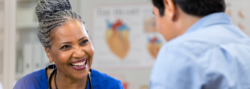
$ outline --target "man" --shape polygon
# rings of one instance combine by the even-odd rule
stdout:
[[[157,22],[157,27],[159,31],[164,37],[168,43],[163,46],[160,51],[157,57],[157,60],[153,68],[152,73],[150,79],[150,89],[250,89],[250,41],[249,37],[242,32],[238,27],[234,26],[230,19],[230,17],[224,13],[225,9],[225,4],[224,0],[152,0],[154,6],[153,9],[153,13],[155,14]]]

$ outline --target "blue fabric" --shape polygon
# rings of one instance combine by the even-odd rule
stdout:
[[[44,69],[37,71],[27,75],[18,81],[14,87],[14,89],[48,89],[48,81],[46,75],[46,70]],[[101,73],[93,69],[91,69],[91,77],[93,89],[124,89],[121,82],[120,81],[109,76],[103,73]],[[90,89],[89,85],[87,85],[87,89]]]
[[[250,89],[250,41],[249,37],[242,32],[239,28],[233,25],[231,21],[229,16],[224,13],[215,13],[204,17],[197,22],[192,26],[182,35],[170,41],[163,46],[159,52],[157,59],[151,73],[150,82],[150,89]]]

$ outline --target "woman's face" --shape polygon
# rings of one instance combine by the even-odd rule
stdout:
[[[54,61],[56,66],[57,66],[58,71],[58,75],[63,75],[70,78],[77,79],[82,79],[86,78],[87,75],[91,67],[91,66],[93,59],[94,50],[91,42],[89,37],[88,36],[85,28],[82,23],[77,20],[70,20],[60,26],[55,28],[52,35],[53,39],[51,45],[51,49],[47,48],[45,48],[47,54],[51,62]]]

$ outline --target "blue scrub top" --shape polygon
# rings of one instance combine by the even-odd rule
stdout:
[[[46,74],[46,69],[42,69],[42,70],[37,71],[29,74],[24,77],[18,81],[15,85],[13,89],[48,89],[48,82]],[[108,76],[108,75],[97,71],[93,69],[91,69],[91,77],[93,89],[124,89],[122,85],[121,81],[118,80],[112,77]],[[89,83],[87,86],[87,89],[90,89]]]

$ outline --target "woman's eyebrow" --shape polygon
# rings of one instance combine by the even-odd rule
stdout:
[[[86,36],[83,37],[77,41],[80,41],[86,38]]]
[[[73,42],[62,42],[62,43],[58,45],[60,46],[62,44],[71,44]]]
[[[60,46],[62,44],[71,44],[73,42],[62,42],[62,43],[58,45]],[[80,41],[86,38],[86,36],[83,37],[77,41]]]

